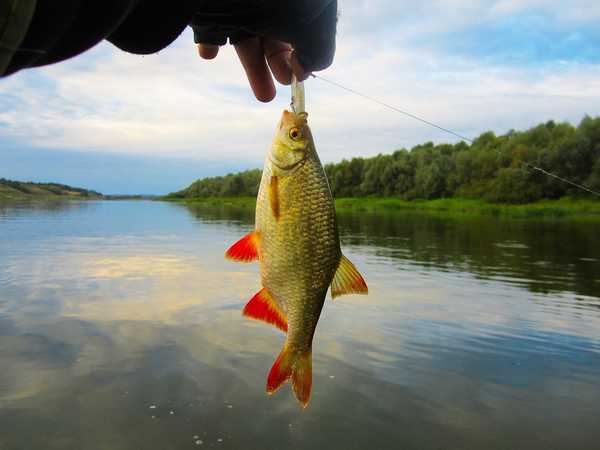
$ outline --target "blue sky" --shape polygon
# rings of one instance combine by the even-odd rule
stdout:
[[[281,110],[289,104],[289,89],[280,86],[276,100],[264,105],[254,100],[232,48],[224,48],[214,62],[199,60],[188,30],[171,46],[157,54],[144,57],[123,53],[106,42],[65,63],[21,72],[0,81],[0,177],[62,182],[110,193],[163,193],[182,188],[194,178],[261,166]],[[489,129],[501,134],[510,128],[523,129],[548,119],[577,123],[585,114],[600,115],[600,4],[594,1],[520,0],[487,1],[441,0],[433,1],[341,0],[336,61],[322,75],[471,137]],[[312,78],[306,83],[309,118],[321,158],[326,162],[390,151],[426,141],[453,142],[454,138]]]

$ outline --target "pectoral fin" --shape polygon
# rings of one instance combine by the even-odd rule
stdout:
[[[259,235],[257,231],[253,231],[242,238],[230,247],[225,254],[226,258],[242,262],[251,262],[258,259]]]
[[[352,262],[342,255],[331,285],[331,294],[334,299],[339,296],[349,294],[368,294],[368,288],[365,281]]]
[[[269,200],[272,212],[275,219],[279,221],[280,214],[280,210],[279,187],[279,180],[277,176],[271,176],[269,187]]]
[[[281,307],[266,288],[262,288],[246,305],[243,310],[243,315],[254,319],[266,322],[273,325],[286,333],[288,328],[287,319]]]

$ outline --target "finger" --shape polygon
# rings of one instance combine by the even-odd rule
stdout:
[[[305,71],[305,70],[299,61],[295,51],[293,52],[290,58],[290,63],[292,71],[295,74],[296,78],[300,81],[304,81],[310,74],[311,73]]]
[[[199,56],[203,58],[208,60],[213,59],[217,56],[219,50],[219,46],[211,44],[203,44],[201,43],[197,45],[198,49],[198,52]]]
[[[263,102],[267,102],[273,99],[275,95],[275,87],[270,73],[266,63],[263,50],[260,41],[257,37],[252,37],[241,41],[235,45],[235,49],[247,75],[251,87],[257,99]]]
[[[273,39],[265,38],[262,43],[266,59],[273,75],[277,81],[285,85],[289,85],[291,82],[292,69],[290,63],[290,59],[292,51],[291,45],[287,43]]]

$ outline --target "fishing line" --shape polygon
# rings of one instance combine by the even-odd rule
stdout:
[[[572,181],[547,171],[542,168],[532,165],[524,161],[521,162],[526,165],[530,167],[534,170],[536,170],[548,176],[552,177],[581,189],[595,195],[600,197],[600,193],[592,189],[585,186]]]
[[[313,73],[311,76],[358,96],[378,104],[399,113],[423,123],[459,138],[473,145],[474,140],[425,119],[409,112],[396,107],[380,100],[347,87],[341,84]],[[542,168],[529,163],[525,161],[520,161],[526,166],[532,169],[588,192],[599,197],[600,197],[600,192],[594,190],[584,185],[579,184],[573,181],[550,172]],[[497,153],[502,156],[499,150]]]
[[[468,142],[473,144],[473,140],[466,137],[449,129],[445,128],[427,120],[408,112],[362,93],[359,92],[333,81],[311,73],[312,77],[319,79],[347,91],[364,98],[388,108],[414,119],[443,131]]]

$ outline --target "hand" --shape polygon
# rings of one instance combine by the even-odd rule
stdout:
[[[251,88],[256,98],[262,102],[270,102],[275,96],[276,92],[273,77],[281,84],[290,85],[293,72],[300,81],[306,79],[308,75],[302,67],[290,44],[281,41],[268,38],[249,37],[235,44],[236,52],[245,71]],[[219,45],[197,44],[199,56],[205,59],[213,59],[218,55]]]

